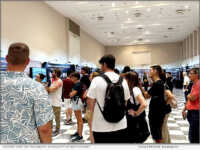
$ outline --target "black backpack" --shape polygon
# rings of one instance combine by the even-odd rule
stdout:
[[[97,100],[97,103],[99,108],[103,116],[106,121],[112,123],[116,123],[123,119],[125,115],[125,103],[124,90],[122,84],[123,79],[124,78],[120,77],[117,83],[112,83],[110,79],[104,74],[100,76],[103,77],[107,83],[108,85],[106,91],[105,99],[104,104],[103,111],[101,108]]]

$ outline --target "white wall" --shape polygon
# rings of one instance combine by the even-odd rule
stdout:
[[[81,45],[81,53],[80,53],[82,63],[83,62],[85,61],[92,62],[98,66],[99,64],[98,62],[100,58],[104,55],[105,51],[105,47],[100,43],[84,31],[81,29],[80,33]]]
[[[7,49],[10,43],[15,42],[23,42],[27,44],[30,48],[30,57],[35,60],[45,61],[46,60],[53,60],[57,59],[57,61],[61,60],[67,56],[67,40],[66,19],[61,15],[55,11],[46,4],[40,1],[35,2],[31,1],[27,2],[23,1],[15,2],[17,1],[2,1],[1,14],[2,20],[1,25],[2,23],[1,29],[2,33],[1,38],[2,36],[2,45],[1,49],[3,52],[1,53],[3,57],[7,53]]]
[[[179,54],[182,47],[181,48],[181,43],[164,43],[162,44],[156,44],[142,45],[124,46],[110,46],[106,47],[106,54],[113,54],[116,58],[116,62],[117,64],[133,66],[135,65],[133,59],[133,51],[149,51],[151,54],[151,61],[150,59],[151,64],[148,65],[156,64],[160,64],[160,65],[172,63],[179,61]],[[145,64],[143,63],[147,61],[143,59],[145,58],[137,58],[142,62],[139,64]]]

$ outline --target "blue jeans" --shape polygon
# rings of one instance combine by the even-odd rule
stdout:
[[[187,117],[187,119],[189,123],[189,139],[190,143],[200,143],[199,136],[200,132],[199,134],[199,110],[188,110]]]

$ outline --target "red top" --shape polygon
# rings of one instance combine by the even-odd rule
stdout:
[[[64,92],[63,90],[64,98],[68,99],[71,97],[69,95],[72,90],[72,88],[74,85],[74,84],[71,79],[67,78],[68,79],[63,80],[63,88]]]
[[[200,108],[200,103],[198,102],[200,102],[199,98],[200,98],[199,96],[200,92],[199,93],[200,87],[200,81],[199,80],[195,83],[193,83],[192,89],[190,94],[193,95],[195,95],[197,97],[196,100],[193,101],[189,100],[187,102],[186,106],[187,110],[199,110]]]

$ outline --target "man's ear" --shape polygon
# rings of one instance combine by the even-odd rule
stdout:
[[[8,64],[8,55],[6,55],[6,60]]]
[[[26,66],[30,63],[30,59],[29,57],[26,61],[25,66]]]

